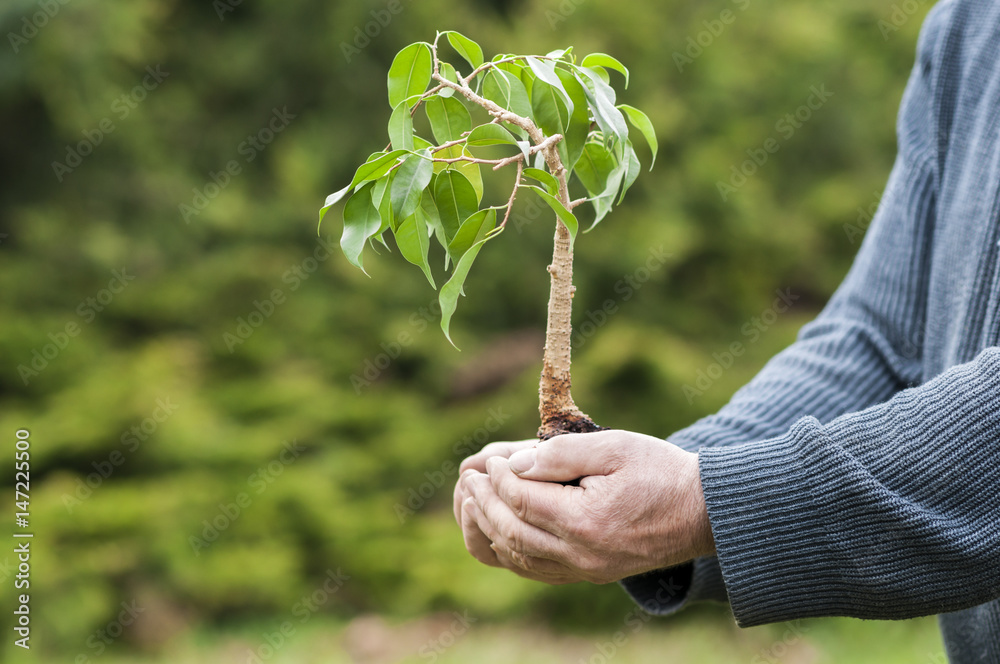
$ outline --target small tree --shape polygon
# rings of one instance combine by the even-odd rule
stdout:
[[[432,286],[437,288],[427,259],[432,235],[445,250],[445,270],[452,274],[440,291],[441,327],[450,342],[450,322],[467,275],[482,246],[504,230],[519,191],[532,189],[554,212],[556,226],[550,280],[547,327],[539,391],[541,424],[537,435],[543,440],[565,432],[588,432],[602,429],[576,407],[571,395],[571,329],[573,249],[579,226],[574,209],[588,202],[595,211],[591,229],[619,202],[638,176],[640,165],[629,138],[626,116],[648,141],[654,161],[658,144],[649,118],[635,107],[617,103],[608,69],[621,73],[627,88],[629,72],[616,58],[598,52],[585,57],[578,63],[570,47],[543,55],[499,55],[487,62],[479,45],[455,31],[439,32],[433,43],[417,42],[397,53],[388,72],[388,96],[392,111],[388,124],[390,144],[359,167],[349,185],[329,196],[320,212],[320,224],[329,208],[348,195],[341,246],[348,260],[363,271],[362,252],[366,241],[385,243],[383,233],[390,230],[403,257],[420,268]],[[483,206],[482,166],[515,168],[513,191],[504,205]],[[464,77],[455,65],[440,58],[442,36],[471,69]],[[435,142],[415,134],[414,118],[422,106]],[[573,175],[588,196],[571,200],[570,183]],[[493,146],[509,146],[507,156],[486,158],[482,155]],[[498,210],[504,215],[497,225]]]

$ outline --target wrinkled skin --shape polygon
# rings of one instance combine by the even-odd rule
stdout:
[[[636,574],[675,565],[715,552],[698,471],[698,457],[658,438],[620,430],[581,434],[565,434],[546,441],[530,440],[490,444],[462,463],[454,497],[455,518],[461,526],[467,549],[475,558],[488,565],[507,568],[520,576],[552,584],[579,582],[608,583]],[[579,479],[578,485],[564,484]]]

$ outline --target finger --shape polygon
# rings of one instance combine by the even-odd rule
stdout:
[[[501,565],[521,577],[553,585],[561,585],[578,582],[584,580],[571,574],[542,571],[537,571],[532,568],[526,569],[518,565],[501,553],[496,552],[496,555]],[[544,561],[544,559],[531,558],[531,560],[555,564],[550,561]]]
[[[521,557],[521,566],[511,558],[500,551],[479,528],[478,521],[486,519],[473,499],[469,498],[463,505],[462,514],[467,525],[463,528],[463,532],[469,532],[467,547],[477,560],[491,566],[503,567],[525,578],[555,585],[575,582],[582,580],[566,567],[552,561],[530,557]]]
[[[453,511],[457,523],[462,526],[462,504],[469,494],[465,489],[462,480],[462,476],[466,473],[474,473],[479,472],[473,469],[469,469],[460,474],[453,493]]]
[[[466,486],[479,509],[477,520],[480,530],[508,557],[518,560],[518,556],[532,556],[559,561],[566,560],[569,553],[568,546],[554,535],[535,526],[521,521],[497,495],[488,477],[482,474],[467,476]]]
[[[491,546],[491,542],[477,524],[475,501],[470,497],[464,503],[462,509],[462,526],[463,536],[467,550],[474,558],[487,565],[497,567],[502,566]]]
[[[490,459],[487,464],[488,476],[498,496],[520,520],[538,527],[564,540],[569,540],[576,524],[582,518],[579,508],[579,500],[583,497],[584,489],[580,487],[521,479],[510,470],[509,464],[500,459]]]
[[[536,447],[517,451],[508,458],[510,469],[521,478],[549,482],[567,482],[591,475],[607,475],[617,469],[621,461],[620,440],[622,432],[610,430],[583,434],[564,434],[539,443]]]
[[[504,442],[496,442],[488,444],[475,454],[468,457],[461,464],[459,470],[460,474],[469,469],[474,469],[480,472],[485,472],[485,463],[487,459],[493,456],[499,456],[505,458],[518,451],[537,444],[539,441],[535,438],[520,441]]]
[[[506,458],[517,451],[538,444],[538,439],[527,439],[520,441],[490,443],[477,453],[463,460],[459,469],[460,476],[453,497],[453,511],[457,522],[461,525],[461,504],[468,493],[462,490],[461,476],[467,472],[485,472],[485,462],[494,456]]]

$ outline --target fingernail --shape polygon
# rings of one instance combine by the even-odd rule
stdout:
[[[515,453],[509,458],[509,466],[512,471],[517,474],[522,474],[530,470],[535,464],[537,452],[537,448],[529,448],[531,449],[522,450]]]

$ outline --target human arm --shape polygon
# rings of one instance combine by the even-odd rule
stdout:
[[[900,392],[887,402],[825,423],[805,417],[781,437],[744,445],[703,449],[699,454],[700,476],[714,540],[734,615],[742,626],[807,617],[841,615],[872,619],[895,619],[955,611],[1000,598],[1000,406],[1000,348],[992,346],[971,362],[956,366],[923,385]],[[696,510],[689,510],[692,484],[686,453],[665,443],[621,431],[558,437],[538,445],[531,470],[521,470],[523,450],[506,461],[495,458],[486,462],[488,477],[470,470],[462,476],[472,495],[462,505],[501,556],[535,577],[604,582],[710,553]],[[578,474],[585,475],[577,488],[550,483]]]

